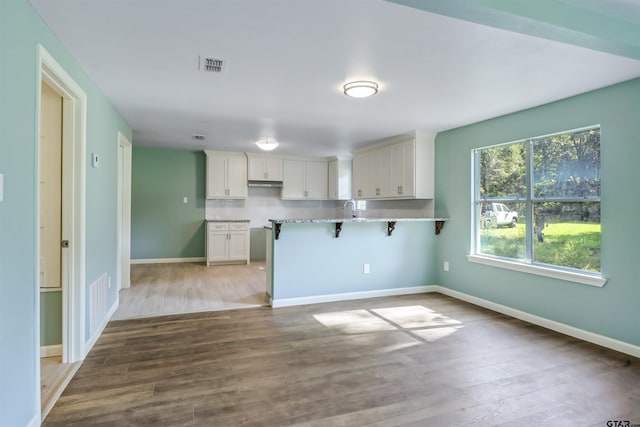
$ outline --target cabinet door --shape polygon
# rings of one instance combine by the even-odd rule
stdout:
[[[269,157],[264,159],[265,161],[264,167],[267,181],[283,181],[283,162],[282,158],[271,158]]]
[[[247,183],[247,160],[245,156],[239,156],[229,156],[227,160],[227,198],[246,198],[248,190]]]
[[[338,200],[339,196],[338,179],[339,179],[338,175],[339,171],[338,164],[338,160],[331,160],[328,164],[328,199],[333,200]]]
[[[207,262],[215,262],[226,261],[228,258],[228,246],[227,242],[229,233],[226,231],[219,232],[218,231],[214,232],[209,232],[208,236],[207,245]]]
[[[385,198],[390,196],[390,146],[370,151],[369,174],[369,179],[373,194],[371,198]]]
[[[366,187],[367,183],[368,171],[368,153],[355,154],[353,160],[353,174],[352,193],[354,198],[358,199],[362,199],[367,197]]]
[[[305,199],[305,161],[301,160],[288,160],[284,160],[283,182],[282,193],[282,199]]]
[[[412,139],[401,143],[396,144],[391,147],[390,158],[390,189],[392,197],[411,197],[415,196],[415,141]]]
[[[248,179],[252,181],[262,181],[266,180],[265,159],[261,157],[248,156]]]
[[[415,158],[415,140],[413,139],[401,143],[402,153],[402,173],[401,175],[402,179],[400,185],[401,196],[406,197],[414,197],[416,193],[415,178],[416,177],[415,170],[416,165]]]
[[[247,260],[247,252],[248,246],[247,242],[248,236],[248,229],[243,231],[230,231],[228,241],[228,260]]]
[[[305,177],[306,187],[306,192],[305,194],[308,199],[317,199],[324,200],[328,199],[328,161],[306,161],[306,173]]]
[[[207,174],[206,193],[206,199],[226,198],[226,157],[222,156],[209,154],[207,157],[206,176]]]

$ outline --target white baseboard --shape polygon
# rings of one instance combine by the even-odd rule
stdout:
[[[512,308],[507,306],[496,303],[440,286],[434,286],[436,292],[486,308],[524,321],[533,324],[570,336],[605,347],[627,354],[640,358],[640,347],[632,344],[587,331],[555,321]]]
[[[411,287],[388,289],[368,291],[334,294],[306,297],[278,299],[271,299],[271,306],[275,308],[280,307],[292,306],[310,304],[331,302],[347,300],[371,298],[375,297],[392,296],[423,293],[432,292],[436,290],[434,286],[416,286]]]
[[[163,258],[141,259],[131,259],[130,262],[132,264],[145,264],[168,263],[182,263],[203,262],[206,260],[205,257],[193,257],[189,258]]]
[[[32,418],[26,425],[26,427],[39,427],[41,426],[41,422],[39,414],[35,414]]]
[[[61,356],[62,354],[62,346],[63,345],[60,344],[56,345],[40,346],[40,356],[41,358],[48,357]]]
[[[101,335],[106,326],[117,309],[119,305],[119,300],[117,299],[107,313],[105,317],[102,322],[96,330],[95,332],[85,344],[84,349],[84,354],[82,359],[84,359],[91,349],[95,344]]]

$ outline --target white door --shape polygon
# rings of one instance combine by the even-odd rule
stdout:
[[[62,255],[61,251],[62,231],[62,118],[63,98],[46,83],[42,81],[41,94],[40,151],[40,257],[40,288],[62,288]]]

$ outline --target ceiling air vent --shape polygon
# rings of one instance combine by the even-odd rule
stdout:
[[[195,140],[201,140],[199,141],[205,140],[206,136],[203,134],[192,134],[192,138]]]
[[[226,68],[226,61],[220,58],[203,56],[200,56],[199,68],[201,71],[217,73],[223,73]]]

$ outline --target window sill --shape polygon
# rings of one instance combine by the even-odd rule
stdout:
[[[467,255],[468,261],[481,264],[532,274],[573,282],[596,287],[603,287],[606,283],[606,279],[598,275],[560,270],[536,265],[531,265],[492,257],[477,255]]]

